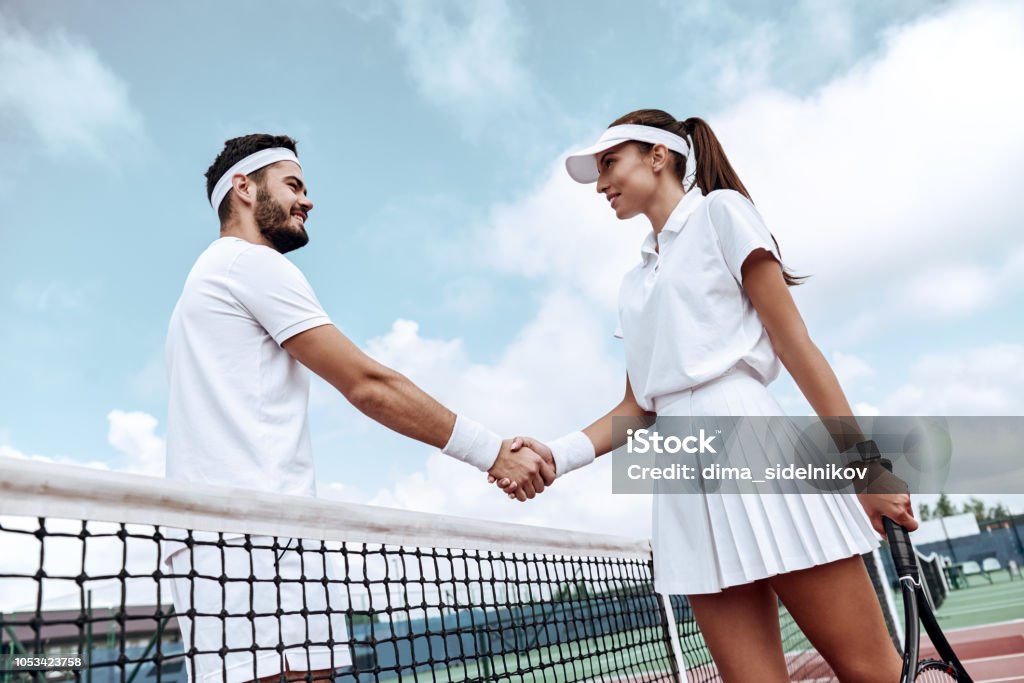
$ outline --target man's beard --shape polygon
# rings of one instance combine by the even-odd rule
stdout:
[[[290,224],[291,215],[273,199],[270,194],[261,188],[257,188],[256,202],[254,212],[255,222],[260,232],[278,252],[283,254],[305,246],[309,240],[308,234],[303,227],[296,228]]]

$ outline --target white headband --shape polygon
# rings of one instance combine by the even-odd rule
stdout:
[[[565,164],[569,175],[579,183],[592,183],[598,179],[599,171],[597,164],[596,155],[619,144],[629,141],[639,141],[654,144],[661,144],[687,158],[687,176],[690,175],[691,166],[695,167],[695,154],[691,153],[692,147],[689,140],[663,129],[644,125],[627,124],[609,127],[602,135],[596,143],[567,157]]]
[[[211,205],[215,212],[232,187],[232,178],[237,174],[246,175],[279,161],[291,161],[302,167],[294,152],[286,148],[276,147],[258,151],[238,161],[221,176],[214,187],[210,200]]]

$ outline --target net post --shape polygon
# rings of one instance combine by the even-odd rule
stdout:
[[[871,554],[876,570],[878,574],[885,601],[882,607],[888,611],[888,614],[896,632],[897,643],[904,643],[903,620],[897,614],[894,596],[884,565],[882,561],[879,548],[875,548]]]
[[[5,631],[4,624],[4,613],[0,610],[0,658],[7,656],[7,649],[4,636]],[[6,669],[0,672],[0,683],[5,683],[8,681],[9,675],[8,671]],[[11,655],[13,655],[13,646],[12,649]]]
[[[92,683],[92,668],[93,648],[93,631],[92,594],[92,590],[86,590],[87,601],[86,604],[86,656],[88,665],[86,671],[86,683]]]
[[[683,655],[679,635],[679,629],[675,619],[671,604],[671,599],[668,594],[658,593],[664,617],[664,623],[669,633],[669,638],[671,649],[672,657],[675,662],[677,671],[676,680],[680,683],[686,683],[688,678],[685,659]]]

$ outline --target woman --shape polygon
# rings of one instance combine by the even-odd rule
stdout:
[[[852,411],[832,370],[810,338],[787,288],[800,280],[783,269],[778,245],[764,224],[709,126],[698,117],[680,121],[661,110],[638,110],[616,120],[596,144],[566,159],[567,172],[580,183],[595,182],[620,220],[644,214],[653,228],[641,248],[642,262],[625,276],[620,292],[620,335],[626,344],[627,378],[623,401],[589,427],[548,443],[558,477],[623,444],[613,436],[612,417],[646,419],[651,416],[784,415],[765,387],[784,365],[819,416],[852,416]],[[802,495],[740,494],[654,495],[653,522],[656,590],[663,593],[688,595],[694,614],[724,681],[788,681],[779,628],[777,597],[842,681],[897,681],[902,663],[889,638],[875,594],[860,555],[878,546],[870,527],[882,533],[882,515],[916,529],[907,493],[858,494],[860,507],[850,493],[825,492]],[[841,452],[863,440],[852,418],[825,421]],[[498,482],[506,492],[523,499],[514,484]],[[544,445],[524,437],[518,441],[540,452]],[[874,465],[872,475],[900,483]]]

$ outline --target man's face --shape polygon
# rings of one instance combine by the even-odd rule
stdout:
[[[304,225],[313,204],[308,198],[301,168],[292,161],[281,161],[267,167],[258,185],[254,213],[255,222],[262,235],[267,239],[276,250],[283,254],[304,246],[310,241]]]

